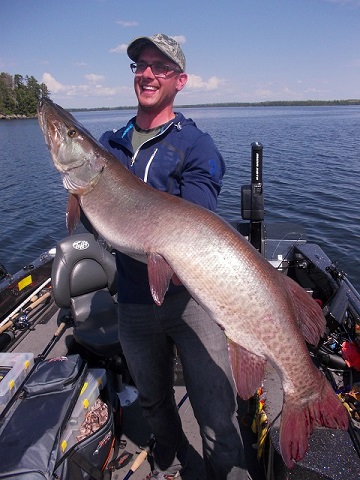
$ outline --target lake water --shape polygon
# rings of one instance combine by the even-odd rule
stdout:
[[[317,242],[348,276],[356,288],[360,288],[360,115],[360,106],[328,107],[295,107],[191,108],[183,109],[184,115],[196,121],[198,127],[212,135],[227,164],[227,170],[217,212],[230,221],[240,220],[240,195],[241,185],[250,183],[251,143],[257,141],[263,143],[263,177],[265,196],[266,222],[297,222],[306,228],[310,240]],[[36,118],[27,120],[0,121],[1,212],[0,217],[0,261],[11,274],[16,272],[66,235],[65,218],[67,195],[62,186],[60,176],[54,168]],[[98,138],[105,130],[122,127],[136,111],[79,112],[74,115]]]

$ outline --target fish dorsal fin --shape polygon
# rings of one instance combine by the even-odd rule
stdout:
[[[66,215],[66,225],[69,232],[70,234],[74,230],[79,222],[81,213],[80,211],[80,207],[78,199],[76,195],[70,193],[68,199]]]
[[[306,291],[290,278],[284,275],[280,275],[283,279],[285,288],[289,293],[297,319],[298,326],[306,342],[316,346],[324,333],[326,328],[326,321],[321,308],[317,302]]]
[[[150,253],[147,255],[148,259],[148,274],[151,293],[154,300],[157,305],[161,305],[164,299],[164,297],[168,289],[170,280],[174,273],[172,269],[166,261],[160,254],[154,253]]]
[[[237,391],[240,397],[244,399],[248,399],[256,393],[256,391],[261,385],[265,375],[265,370],[266,360],[250,352],[228,338],[227,340],[231,367]]]

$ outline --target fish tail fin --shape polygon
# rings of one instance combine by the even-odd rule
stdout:
[[[308,343],[316,346],[325,331],[326,325],[326,321],[321,308],[317,302],[301,287],[294,281],[291,278],[281,274],[284,283],[284,287],[290,295],[290,299],[294,308],[294,314],[296,315],[298,326],[304,338]]]
[[[330,428],[347,430],[349,421],[347,412],[345,408],[341,403],[322,373],[318,372],[320,378],[316,378],[317,386],[316,391],[320,393],[305,402],[288,401],[285,394],[280,431],[280,448],[282,456],[286,465],[291,469],[294,465],[294,461],[298,461],[303,458],[307,450],[309,437],[316,426],[322,426]]]

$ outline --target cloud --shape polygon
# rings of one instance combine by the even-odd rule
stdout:
[[[89,97],[111,97],[119,95],[120,92],[123,92],[128,89],[121,87],[106,87],[98,82],[105,79],[105,76],[92,74],[85,75],[85,79],[90,83],[75,85],[69,85],[63,84],[55,79],[49,72],[43,73],[42,82],[46,84],[51,94],[68,96]]]
[[[185,44],[186,42],[186,37],[182,35],[178,35],[180,36],[169,36],[175,40],[180,44]]]
[[[130,21],[118,20],[116,23],[126,28],[138,26],[139,24],[138,22],[134,21]]]
[[[304,94],[308,94],[321,95],[330,94],[331,92],[331,90],[327,89],[320,89],[313,87],[311,87],[304,90]]]
[[[272,90],[264,88],[259,88],[261,89],[256,89],[255,92],[256,97],[258,97],[262,99],[267,98],[269,98],[273,96],[273,94]]]
[[[127,44],[121,44],[109,50],[110,53],[116,53],[120,54],[128,52],[127,51]]]
[[[106,78],[102,75],[90,74],[86,74],[88,75],[85,75],[85,79],[92,83],[98,83],[104,80]]]
[[[65,90],[66,86],[63,85],[59,82],[49,73],[45,72],[42,77],[42,82],[45,83],[49,90],[53,93],[57,93]]]
[[[217,89],[225,83],[225,80],[219,78],[215,76],[210,77],[208,80],[201,79],[203,78],[197,75],[189,74],[187,83],[186,87],[187,89],[198,90],[204,90],[208,91]]]
[[[310,98],[319,98],[330,93],[330,90],[325,88],[321,89],[314,87],[309,87],[305,88],[303,82],[297,80],[296,84],[291,87],[285,85],[281,85],[277,83],[273,84],[274,83],[260,86],[252,90],[250,84],[247,90],[246,94],[248,97],[255,98],[259,101],[286,100],[306,100]]]

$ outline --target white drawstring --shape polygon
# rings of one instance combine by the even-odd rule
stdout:
[[[147,183],[149,169],[152,162],[158,150],[158,148],[156,148],[153,153],[148,162],[146,166],[144,177],[144,182]]]

